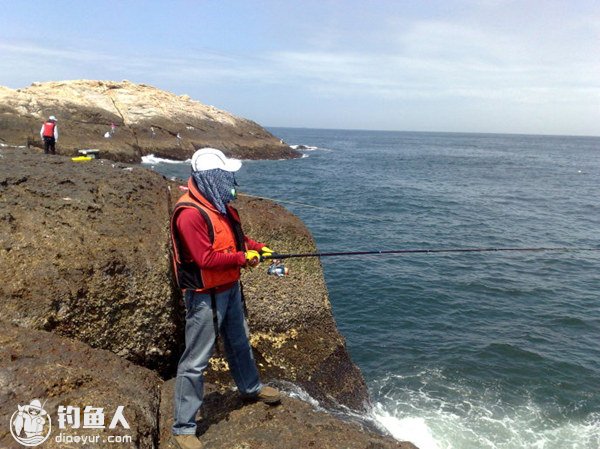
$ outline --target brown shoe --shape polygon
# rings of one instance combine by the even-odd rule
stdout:
[[[195,435],[173,435],[173,438],[177,446],[181,449],[202,449],[203,445]]]
[[[281,403],[281,396],[280,392],[276,389],[272,387],[268,386],[263,386],[260,391],[253,399],[270,405],[275,405]]]

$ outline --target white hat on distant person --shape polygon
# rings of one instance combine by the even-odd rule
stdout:
[[[49,117],[50,122],[51,121],[57,121],[56,117],[52,115]]]
[[[236,172],[241,168],[242,162],[239,160],[231,158],[227,158],[220,150],[213,148],[203,148],[196,151],[192,157],[191,161],[192,171],[204,171],[214,169],[221,169],[230,172]]]

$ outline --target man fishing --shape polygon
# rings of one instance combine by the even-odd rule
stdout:
[[[185,348],[178,365],[175,389],[174,423],[172,429],[175,441],[181,449],[199,449],[203,446],[196,436],[196,415],[203,402],[203,374],[214,349],[217,338],[221,336],[232,376],[243,398],[273,404],[280,403],[280,393],[275,389],[261,383],[248,338],[248,327],[245,319],[239,280],[241,267],[255,267],[262,258],[273,253],[268,247],[244,236],[239,216],[236,210],[228,204],[235,196],[235,173],[241,166],[241,161],[228,158],[218,149],[204,148],[195,152],[192,158],[192,174],[188,181],[188,192],[179,199],[174,209],[171,220],[174,266],[177,282],[183,292],[186,311]]]

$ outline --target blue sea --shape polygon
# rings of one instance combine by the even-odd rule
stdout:
[[[338,327],[346,339],[351,356],[366,378],[374,404],[369,416],[399,439],[412,441],[421,449],[600,449],[600,251],[566,251],[562,252],[499,252],[392,255],[322,258],[324,272]],[[600,138],[480,134],[391,132],[271,128],[272,133],[304,152],[302,159],[274,161],[246,161],[237,178],[242,192],[279,200],[306,223],[322,252],[387,250],[414,248],[545,247],[600,248]],[[187,178],[190,164],[170,164],[151,158],[147,161],[163,175]]]

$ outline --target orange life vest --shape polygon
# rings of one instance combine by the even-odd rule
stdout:
[[[44,123],[43,128],[43,137],[54,137],[54,131],[56,124],[57,123],[50,121],[48,121]]]
[[[185,290],[190,289],[200,292],[207,292],[214,288],[238,281],[240,277],[240,267],[223,268],[217,269],[201,268],[192,260],[182,260],[182,242],[176,224],[179,213],[185,209],[195,209],[206,221],[213,251],[224,253],[233,253],[239,251],[245,251],[245,241],[238,213],[233,207],[227,205],[228,217],[221,214],[198,190],[191,177],[188,182],[189,190],[177,202],[172,213],[170,226],[172,239],[174,272],[177,283],[180,289]]]

